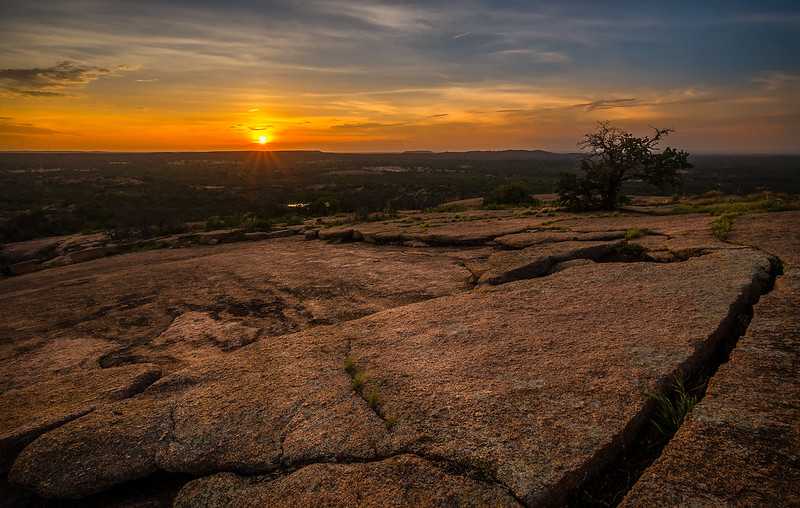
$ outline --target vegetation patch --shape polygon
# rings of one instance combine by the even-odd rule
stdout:
[[[724,214],[716,218],[711,224],[712,233],[716,239],[723,241],[726,240],[729,236],[733,226],[734,214]]]
[[[643,236],[647,233],[646,232],[638,228],[630,228],[626,231],[625,236],[625,240],[629,241]]]
[[[384,413],[382,401],[379,390],[374,384],[370,385],[368,376],[349,355],[344,361],[344,369],[350,378],[352,388],[366,403],[371,410],[372,410],[383,420],[387,430],[391,431],[395,426],[397,422],[397,418],[388,416]]]
[[[677,376],[673,380],[671,388],[665,393],[652,393],[648,394],[649,398],[655,403],[655,413],[651,421],[654,428],[663,436],[668,439],[676,432],[687,415],[694,407],[698,401],[698,397],[692,394],[693,390],[688,391],[681,377]]]
[[[484,197],[483,204],[483,209],[502,209],[518,207],[524,205],[533,206],[537,206],[541,203],[532,197],[529,189],[524,183],[520,182],[499,185]]]
[[[614,247],[614,254],[623,260],[634,261],[642,260],[645,256],[646,249],[637,243],[630,243],[626,241],[619,244]]]
[[[691,213],[709,213],[713,215],[736,215],[748,213],[775,212],[800,209],[800,200],[795,196],[779,193],[764,192],[740,196],[727,196],[717,193],[707,193],[699,197],[691,199],[674,207],[673,212],[678,214]]]

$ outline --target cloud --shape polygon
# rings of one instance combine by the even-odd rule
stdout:
[[[406,123],[390,123],[368,122],[362,123],[352,123],[335,125],[331,126],[331,129],[336,130],[347,130],[370,129],[376,129],[398,127],[406,125]]]
[[[512,48],[493,52],[493,54],[501,56],[518,57],[524,57],[530,60],[540,63],[565,63],[570,61],[569,56],[563,53],[554,51],[543,51],[531,48]]]
[[[56,97],[65,96],[65,94],[57,92],[37,90],[26,90],[10,87],[4,87],[1,89],[13,95],[32,97]]]
[[[159,80],[158,78],[150,78],[148,79],[136,79],[135,81],[138,83],[148,83],[160,81]]]
[[[616,108],[631,107],[639,105],[639,103],[636,98],[624,98],[622,99],[608,99],[598,100],[587,103],[574,105],[573,107],[579,108],[583,108],[587,111],[603,110]]]
[[[10,117],[0,117],[0,134],[23,135],[44,135],[59,134],[59,131],[36,126],[30,123],[22,123],[16,122]]]
[[[766,91],[772,92],[780,90],[792,85],[800,83],[800,74],[792,74],[784,72],[772,72],[757,77],[752,80]]]
[[[63,96],[62,90],[72,87],[81,87],[104,76],[112,75],[118,72],[132,70],[131,67],[121,65],[112,69],[101,67],[85,65],[70,61],[63,61],[51,67],[34,68],[0,69],[0,89],[15,95],[35,97],[46,97]]]
[[[453,41],[459,39],[472,35],[472,32],[463,32],[452,36]]]
[[[318,11],[329,15],[344,16],[378,29],[386,29],[405,32],[414,32],[431,28],[431,20],[437,16],[432,12],[426,11],[419,7],[366,3],[353,4],[349,2],[321,2],[313,4]]]

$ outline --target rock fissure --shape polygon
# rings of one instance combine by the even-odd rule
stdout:
[[[348,339],[347,352],[344,361],[344,369],[350,379],[352,389],[355,393],[384,424],[387,431],[391,431],[396,423],[394,418],[385,414],[378,386],[375,385],[375,381],[370,379],[362,368],[359,367],[355,360],[351,357],[352,345],[352,341]]]
[[[753,309],[761,297],[772,291],[776,280],[781,274],[782,260],[770,254],[770,269],[768,274],[755,274],[751,284],[742,291],[736,301],[731,304],[729,313],[707,341],[695,351],[694,355],[676,369],[671,375],[659,382],[659,387],[639,414],[633,419],[611,447],[600,453],[608,455],[594,471],[584,471],[580,473],[583,478],[582,484],[571,492],[568,502],[570,506],[617,506],[651,464],[660,456],[662,451],[678,431],[686,414],[681,415],[680,420],[675,428],[666,433],[655,425],[657,398],[660,394],[667,401],[675,403],[678,397],[693,397],[693,406],[703,400],[709,382],[721,365],[727,363],[739,340],[746,332],[753,314]]]
[[[195,479],[225,473],[231,473],[244,478],[260,478],[266,481],[272,481],[285,477],[309,467],[317,465],[337,465],[370,464],[380,463],[395,458],[406,456],[416,457],[430,463],[448,474],[468,478],[485,484],[494,485],[501,488],[522,506],[527,506],[526,502],[514,493],[512,489],[487,471],[468,463],[458,462],[444,457],[406,448],[401,448],[390,453],[378,454],[368,458],[338,456],[327,460],[314,459],[289,463],[282,462],[278,468],[268,472],[256,472],[234,469],[216,471],[195,477]]]

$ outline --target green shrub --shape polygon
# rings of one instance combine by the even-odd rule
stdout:
[[[501,207],[504,205],[509,205],[538,204],[538,201],[532,198],[528,189],[523,183],[509,183],[497,187],[490,193],[484,197],[484,208]]]
[[[712,233],[714,237],[722,241],[727,239],[733,227],[733,214],[724,214],[716,218],[711,224]]]
[[[626,231],[625,236],[625,240],[632,240],[638,238],[639,238],[645,234],[641,229],[637,228],[630,228]]]

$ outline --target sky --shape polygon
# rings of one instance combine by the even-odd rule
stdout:
[[[800,153],[800,1],[560,1],[427,1],[423,2],[188,0],[169,1],[1,0],[0,5],[0,150],[99,150],[144,151],[286,149],[357,151],[542,149],[574,152],[580,136],[604,119],[638,134],[646,134],[652,126],[676,129],[668,143],[697,153]]]

